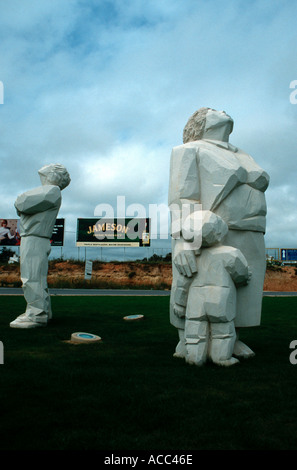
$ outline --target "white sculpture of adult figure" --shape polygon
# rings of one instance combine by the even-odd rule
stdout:
[[[61,191],[70,184],[70,177],[65,167],[59,164],[51,164],[41,168],[38,172],[41,180],[42,186],[37,187],[22,194],[17,197],[15,205],[17,212],[20,217],[20,234],[21,238],[20,253],[20,262],[22,285],[27,305],[25,313],[19,316],[9,324],[13,328],[33,328],[47,325],[52,316],[50,297],[47,284],[48,264],[48,257],[51,250],[50,240],[56,219],[61,203]]]
[[[256,164],[252,157],[229,143],[229,136],[233,129],[233,119],[223,111],[217,111],[210,108],[201,108],[189,118],[182,135],[184,144],[173,148],[171,157],[168,207],[186,204],[195,209],[195,204],[201,204],[203,210],[211,211],[222,218],[226,223],[229,230],[223,244],[239,249],[245,257],[250,268],[251,276],[249,285],[237,288],[237,303],[235,325],[237,332],[237,340],[234,347],[234,355],[241,357],[249,357],[254,355],[253,351],[238,339],[238,328],[260,325],[263,287],[266,265],[264,237],[266,226],[266,203],[264,193],[269,183],[269,175]],[[172,239],[173,275],[170,303],[170,321],[178,329],[179,341],[174,356],[185,357],[186,353],[184,339],[185,313],[191,277],[199,270],[199,250],[193,250],[190,241],[184,238],[182,231]]]

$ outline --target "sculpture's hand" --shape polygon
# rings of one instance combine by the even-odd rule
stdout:
[[[184,318],[186,313],[186,307],[182,306],[178,304],[174,304],[173,309],[174,314],[178,317],[180,318]]]
[[[195,253],[193,250],[189,250],[185,249],[178,252],[176,256],[174,257],[173,261],[179,273],[184,276],[188,277],[192,277],[194,273],[198,272],[197,271],[196,258]]]

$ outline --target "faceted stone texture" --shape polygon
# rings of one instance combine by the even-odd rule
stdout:
[[[170,301],[170,321],[178,329],[179,341],[174,356],[185,358],[187,362],[202,365],[207,358],[221,365],[231,365],[237,362],[232,354],[242,357],[250,357],[255,353],[243,343],[239,341],[239,327],[259,326],[261,318],[262,293],[266,266],[264,236],[266,225],[266,210],[265,191],[269,183],[269,176],[249,155],[229,143],[229,136],[233,129],[233,119],[223,111],[218,111],[208,108],[202,108],[191,116],[184,130],[184,144],[173,148],[171,155],[169,193],[168,203],[173,215],[172,240],[172,271],[173,277]],[[187,207],[188,217],[183,217],[183,207]]]
[[[36,188],[28,191],[20,195],[16,200],[15,205],[17,212],[20,217],[20,234],[21,238],[20,253],[20,265],[22,284],[24,295],[27,305],[25,313],[19,316],[9,324],[14,328],[33,328],[41,326],[46,326],[48,321],[52,316],[51,306],[47,283],[48,265],[48,258],[51,248],[50,240],[61,203],[61,190],[70,184],[70,178],[65,166],[58,164],[52,164],[44,167],[39,170],[39,175],[41,180],[42,186]]]

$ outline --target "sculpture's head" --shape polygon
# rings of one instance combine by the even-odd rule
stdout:
[[[228,226],[227,225],[222,218],[215,214],[210,211],[204,210],[206,211],[202,211],[202,246],[209,247],[221,242],[227,234],[228,230]]]
[[[192,114],[187,123],[183,131],[183,143],[200,140],[202,139],[205,131],[211,129],[224,125],[227,123],[231,123],[230,134],[233,129],[233,122],[232,118],[223,111],[217,111],[211,108],[203,107]]]
[[[200,246],[209,247],[221,243],[228,232],[228,226],[222,218],[209,210],[196,210],[186,217],[183,222],[182,232],[184,240],[191,242],[200,243]]]
[[[59,164],[51,164],[43,167],[38,171],[41,181],[42,185],[48,185],[46,184],[52,185],[59,186],[62,191],[65,188],[69,185],[71,180],[69,174],[67,170],[63,165]]]

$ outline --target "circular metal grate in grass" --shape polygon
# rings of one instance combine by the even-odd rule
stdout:
[[[101,337],[98,336],[90,333],[80,332],[76,332],[71,335],[71,341],[77,343],[93,343],[101,341]]]
[[[137,314],[133,315],[129,315],[124,317],[124,320],[130,321],[143,319],[144,316],[142,315]]]

